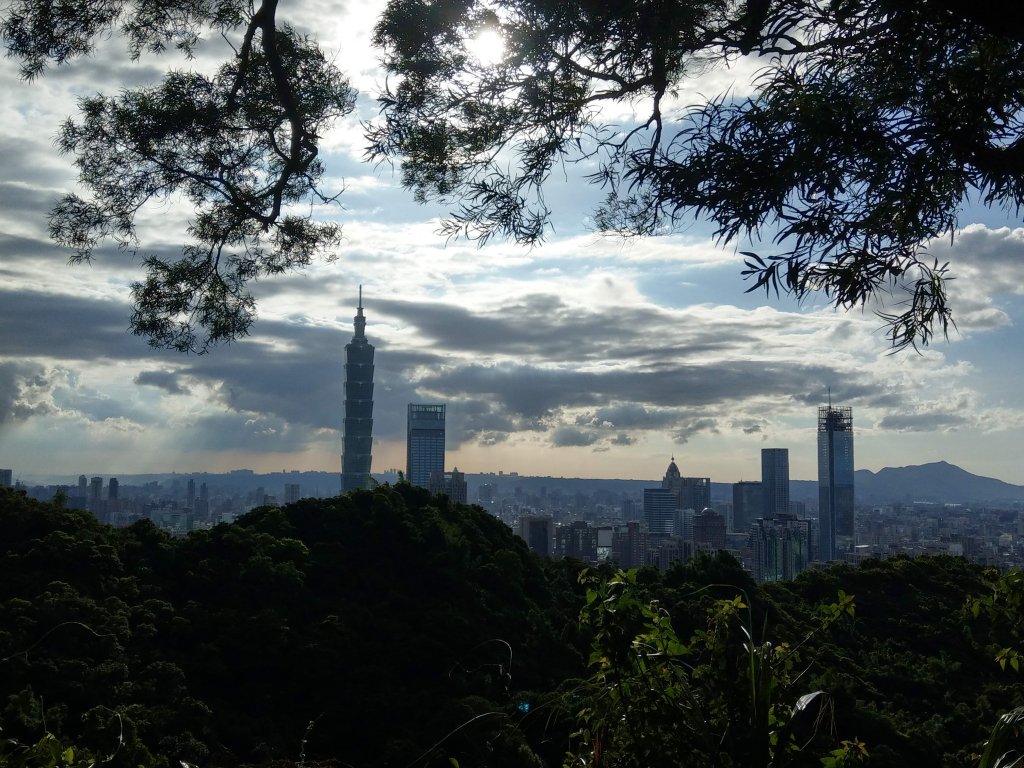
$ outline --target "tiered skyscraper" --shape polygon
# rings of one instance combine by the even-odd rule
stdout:
[[[408,409],[407,436],[407,472],[406,479],[412,484],[425,488],[429,488],[431,476],[436,472],[444,474],[445,438],[445,404],[409,404]]]
[[[819,408],[817,434],[818,448],[819,506],[819,543],[818,560],[827,561],[836,560],[836,542],[838,538],[851,542],[854,534],[854,470],[852,409],[848,407],[834,407],[830,404]]]
[[[365,336],[365,319],[362,306],[360,285],[357,313],[354,319],[354,335],[350,343],[346,345],[344,414],[341,487],[342,493],[369,486],[372,452],[374,346],[368,343]]]

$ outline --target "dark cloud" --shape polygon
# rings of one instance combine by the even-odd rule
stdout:
[[[317,439],[317,433],[305,425],[289,423],[280,418],[259,414],[226,412],[221,414],[207,416],[193,424],[187,431],[189,443],[192,447],[210,451],[237,451],[277,453],[300,452]]]
[[[719,431],[717,421],[712,418],[696,418],[683,420],[679,427],[673,434],[673,438],[676,443],[682,445],[688,443],[690,438],[702,432],[709,432],[716,435]]]
[[[457,349],[464,352],[498,356],[528,356],[532,359],[557,361],[627,359],[690,358],[711,350],[719,351],[751,340],[750,329],[720,325],[704,328],[687,328],[684,333],[659,334],[656,329],[672,327],[678,320],[669,312],[651,309],[631,309],[627,314],[606,306],[592,311],[568,306],[559,297],[548,294],[534,294],[487,313],[475,313],[465,308],[449,304],[379,300],[374,301],[376,311],[413,326],[439,349]]]
[[[551,436],[551,445],[555,447],[569,447],[588,446],[592,445],[600,439],[600,434],[593,432],[580,430],[574,427],[568,426],[562,426],[553,430]]]
[[[610,445],[623,446],[628,446],[636,443],[636,439],[628,434],[626,433],[620,433],[609,440]]]
[[[28,291],[0,291],[0,326],[5,330],[0,336],[0,356],[24,358],[39,356],[65,360],[137,359],[155,356],[143,339],[130,335],[127,329],[130,310],[128,304],[110,300],[103,301],[83,297]]]
[[[794,364],[769,364],[753,361],[725,361],[696,366],[668,360],[662,363],[630,369],[616,368],[600,372],[507,363],[488,365],[454,365],[421,378],[417,384],[450,398],[487,398],[499,403],[509,412],[535,418],[548,418],[565,407],[592,407],[595,420],[607,413],[606,421],[638,428],[658,428],[671,424],[673,416],[660,409],[707,407],[754,397],[790,397],[809,377],[820,376],[823,371]]]
[[[135,384],[153,386],[162,389],[170,394],[187,394],[190,390],[182,385],[180,376],[175,371],[159,370],[150,370],[140,372],[133,380]]]
[[[678,412],[672,409],[655,409],[647,408],[638,403],[624,403],[620,402],[581,414],[576,420],[577,426],[584,426],[609,429],[661,429],[672,425],[679,417]]]
[[[942,431],[951,429],[968,424],[968,420],[962,413],[941,411],[932,411],[930,412],[906,413],[890,414],[882,418],[877,425],[880,429],[892,430],[903,432],[919,432]]]
[[[24,223],[35,223],[41,235],[46,232],[48,214],[58,200],[59,195],[49,189],[38,189],[22,183],[3,181],[0,185],[0,208],[7,218],[16,218]],[[50,252],[60,251],[57,247],[41,238],[36,240],[5,234],[0,235],[0,243],[5,254],[40,251],[46,249]],[[5,158],[5,173],[7,173],[7,157],[16,162],[25,155],[16,153],[12,156],[10,148],[11,139],[0,136],[0,152]],[[7,178],[24,178],[24,175],[14,171]],[[64,260],[68,259],[65,253]]]

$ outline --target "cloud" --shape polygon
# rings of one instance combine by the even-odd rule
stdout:
[[[934,410],[930,411],[923,411],[891,414],[884,416],[876,425],[881,429],[903,432],[916,432],[949,431],[966,425],[970,422],[963,414],[953,411]]]
[[[708,432],[717,434],[719,431],[717,419],[711,418],[692,418],[694,419],[685,420],[673,434],[674,441],[680,445],[688,443],[691,438],[702,432]]]
[[[0,424],[23,421],[33,416],[48,414],[55,409],[50,401],[51,382],[47,379],[45,367],[36,363],[26,362],[0,362]]]
[[[170,394],[188,394],[189,389],[181,384],[180,377],[177,372],[162,370],[146,370],[137,374],[133,380],[135,384],[152,386],[162,389]]]
[[[600,438],[599,434],[592,432],[580,430],[574,427],[568,426],[563,426],[555,429],[551,435],[551,445],[555,447],[567,447],[590,446],[597,442]]]

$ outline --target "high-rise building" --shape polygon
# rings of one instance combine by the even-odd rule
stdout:
[[[818,409],[817,435],[819,496],[818,559],[826,562],[836,560],[837,540],[850,545],[854,535],[854,455],[852,413],[851,407],[834,407],[830,404]]]
[[[693,517],[693,539],[696,549],[703,549],[714,552],[725,548],[726,542],[726,522],[724,517],[710,508],[706,508]]]
[[[751,547],[754,557],[754,576],[757,581],[762,582],[791,580],[808,567],[810,538],[809,521],[797,519],[794,515],[780,513],[771,518],[763,518],[756,520],[751,532]]]
[[[679,509],[692,509],[696,514],[711,506],[710,490],[711,486],[710,478],[703,477],[681,477],[679,496]]]
[[[368,487],[370,482],[372,450],[374,346],[368,343],[365,336],[365,319],[363,312],[360,286],[357,313],[354,319],[354,336],[345,348],[345,387],[342,459],[342,492]]]
[[[644,519],[647,525],[648,534],[653,537],[673,536],[677,534],[678,524],[678,497],[671,488],[643,488],[643,499]]]
[[[90,485],[90,499],[97,502],[102,499],[103,478],[98,476],[91,478]]]
[[[467,503],[467,485],[464,474],[456,468],[451,472],[432,472],[428,488],[432,494],[445,494],[452,502]]]
[[[435,472],[444,473],[445,432],[445,404],[408,404],[407,438],[407,463],[406,478],[411,484],[428,488],[431,476]]]
[[[648,538],[646,524],[639,521],[629,521],[625,525],[616,527],[613,533],[611,558],[622,568],[627,569],[637,568],[645,565],[648,546]]]
[[[762,513],[764,518],[771,518],[781,514],[789,514],[789,460],[788,449],[782,448],[761,449],[762,483]]]
[[[586,521],[576,521],[566,525],[560,525],[555,530],[555,552],[558,556],[575,558],[589,564],[598,564],[598,529],[589,525]]]
[[[284,502],[287,504],[296,503],[300,498],[300,485],[297,483],[286,483],[284,487]]]
[[[763,496],[762,483],[758,481],[740,481],[733,484],[733,522],[732,531],[738,533],[749,533],[754,521],[762,516]]]
[[[663,478],[662,484],[662,488],[669,490],[678,497],[679,496],[682,482],[682,477],[677,465],[674,460],[673,456]]]
[[[553,536],[553,518],[549,515],[525,515],[519,519],[519,535],[527,544],[530,550],[538,554],[547,556],[552,554]]]
[[[87,498],[88,494],[88,482],[87,478],[84,474],[79,476],[78,483],[78,495],[83,501]]]
[[[13,471],[10,469],[0,469],[0,487],[12,487],[13,482]]]
[[[108,482],[108,499],[113,501],[119,499],[119,481],[115,478],[111,478]]]

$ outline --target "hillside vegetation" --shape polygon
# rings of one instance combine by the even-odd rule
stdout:
[[[147,522],[116,530],[92,518],[0,488],[0,708],[4,761],[30,763],[24,748],[52,733],[56,744],[86,748],[117,766],[320,764],[409,768],[428,766],[655,765],[639,755],[623,722],[666,760],[685,751],[690,765],[754,765],[771,749],[777,765],[862,760],[861,743],[872,766],[972,766],[998,714],[1024,703],[1019,680],[992,660],[1008,638],[999,621],[971,618],[964,601],[992,590],[985,573],[959,558],[900,559],[810,573],[791,583],[758,588],[727,555],[704,557],[661,574],[651,569],[616,576],[610,568],[580,575],[582,564],[536,558],[504,524],[482,511],[401,483],[343,497],[259,509],[230,524],[174,540]],[[827,691],[830,706],[803,750],[790,749],[789,710],[800,695]],[[763,687],[751,686],[751,669],[765,675]],[[701,728],[686,718],[699,711]]]

